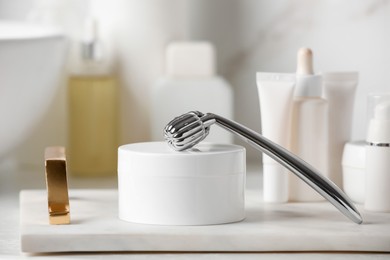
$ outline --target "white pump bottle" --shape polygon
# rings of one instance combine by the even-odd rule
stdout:
[[[389,187],[390,183],[390,171],[389,173],[390,165],[390,98],[387,97],[387,100],[381,102],[375,106],[373,118],[370,118],[367,136],[366,157],[366,182],[365,209],[370,211],[385,212],[390,212],[390,191]]]

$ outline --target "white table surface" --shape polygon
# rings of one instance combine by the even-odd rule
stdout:
[[[44,254],[36,255],[24,254],[20,252],[19,225],[19,191],[25,189],[45,189],[45,183],[43,167],[40,169],[15,169],[4,167],[0,168],[0,206],[1,210],[0,219],[0,259],[18,259],[22,258],[47,259],[61,258],[64,259],[94,259],[98,258],[117,259],[197,259],[257,259],[264,256],[268,259],[326,259],[330,258],[335,259],[390,259],[390,254],[374,253],[327,253],[323,252],[313,253],[96,253]],[[70,176],[69,181],[69,187],[73,189],[86,188],[117,188],[116,178],[96,178],[92,179],[74,178]],[[247,171],[247,189],[261,189],[261,171],[259,165],[249,163]]]

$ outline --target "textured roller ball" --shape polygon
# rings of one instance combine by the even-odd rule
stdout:
[[[164,130],[164,138],[172,148],[178,151],[182,151],[188,149],[192,147],[204,139],[208,135],[209,131],[209,127],[205,127],[201,119],[204,114],[200,112],[196,111],[190,112],[175,118],[170,122],[167,125]]]

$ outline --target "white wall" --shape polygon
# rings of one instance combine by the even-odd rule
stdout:
[[[260,126],[255,78],[255,71],[284,72],[294,72],[296,64],[296,50],[304,45],[312,48],[315,56],[314,67],[317,72],[321,72],[341,70],[356,70],[360,72],[360,80],[356,98],[352,138],[357,139],[364,139],[366,131],[366,97],[369,92],[376,91],[390,91],[390,83],[386,81],[386,76],[390,71],[390,54],[388,50],[390,33],[390,1],[380,1],[349,0],[345,1],[329,0],[313,1],[309,0],[289,1],[256,0],[233,1],[216,0],[212,1],[202,0],[197,2],[197,8],[193,24],[192,36],[196,38],[203,38],[210,39],[217,44],[219,52],[219,65],[220,71],[235,86],[236,108],[236,120],[258,130]]]
[[[355,70],[360,71],[360,81],[356,98],[353,128],[353,139],[363,139],[366,131],[366,96],[369,91],[390,91],[390,85],[385,78],[390,71],[390,52],[388,51],[390,40],[390,1],[384,0],[316,0],[277,1],[267,0],[171,0],[167,1],[153,0],[93,0],[90,9],[102,19],[103,36],[109,36],[117,50],[120,61],[119,73],[122,84],[122,143],[148,140],[149,95],[152,84],[163,72],[163,52],[165,44],[170,40],[203,39],[212,41],[217,47],[219,72],[230,81],[234,88],[235,96],[235,120],[236,120],[260,132],[260,119],[255,77],[255,71],[294,72],[296,51],[300,46],[307,46],[313,49],[315,57],[314,65],[316,71]],[[49,144],[66,143],[65,92],[63,85],[52,108],[43,120],[40,126],[16,153],[20,161],[32,163],[41,161],[42,147]],[[30,9],[45,2],[37,0],[0,0],[0,18],[23,19]],[[87,13],[87,5],[85,1],[62,0],[69,1],[65,10],[72,22],[62,21],[69,34],[75,35],[82,17]],[[251,148],[248,152],[250,157],[259,158]],[[47,134],[55,131],[61,134]]]

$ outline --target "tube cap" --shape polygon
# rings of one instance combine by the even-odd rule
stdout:
[[[297,75],[295,91],[294,95],[300,97],[320,97],[322,94],[322,76],[318,75],[314,75],[313,68],[313,54],[311,48],[300,48],[297,54],[297,70],[296,75]]]
[[[263,163],[263,198],[264,202],[271,203],[284,203],[288,201],[288,173],[283,166],[275,162],[276,163]]]

